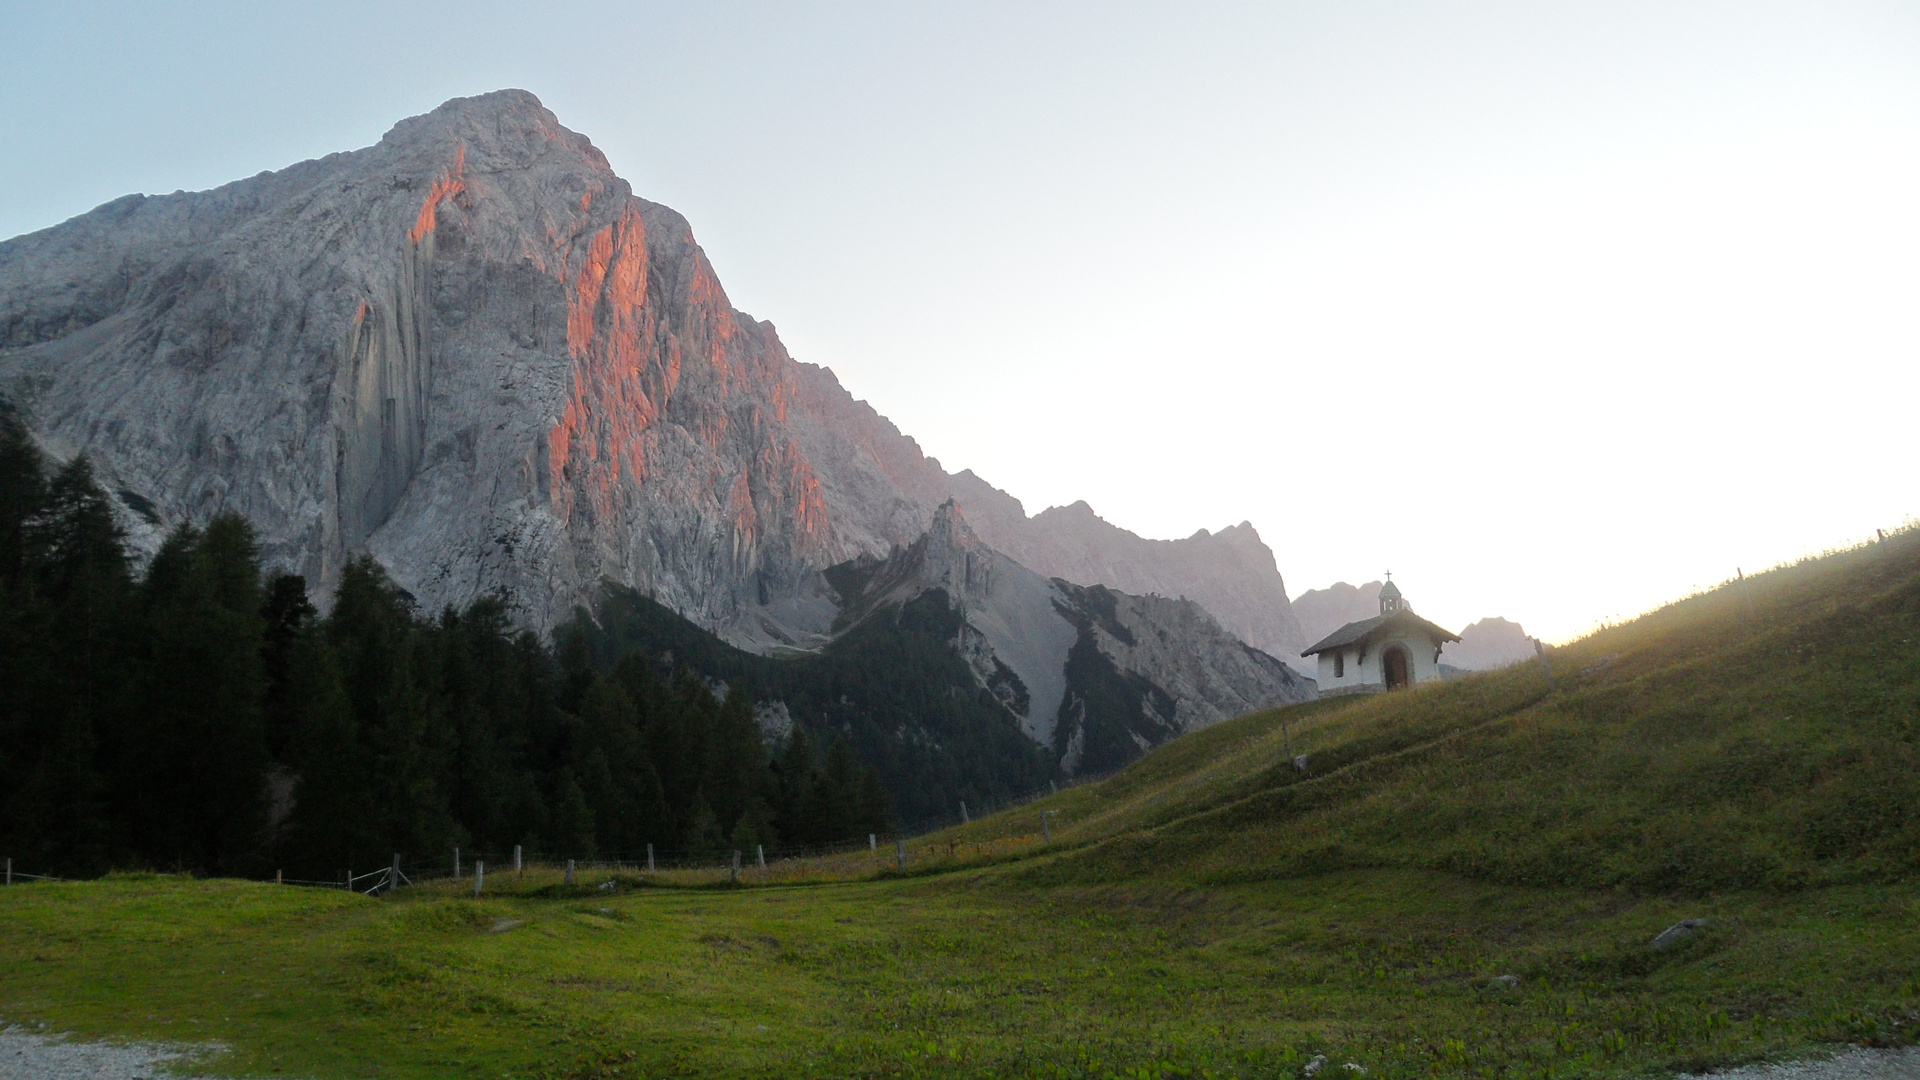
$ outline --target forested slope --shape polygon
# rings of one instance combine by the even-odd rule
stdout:
[[[717,856],[727,849],[828,843],[888,830],[890,799],[844,738],[823,748],[802,728],[770,746],[743,691],[716,697],[703,674],[636,656],[596,671],[578,634],[553,647],[514,625],[500,598],[426,614],[367,557],[346,565],[330,613],[321,618],[297,575],[264,576],[253,528],[236,514],[173,531],[140,575],[84,456],[52,472],[21,431],[0,419],[0,846],[24,869],[73,877],[140,866],[230,875],[335,878],[342,870],[384,865],[393,853],[439,862],[455,848],[593,855]]]

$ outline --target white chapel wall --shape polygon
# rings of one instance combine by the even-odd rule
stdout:
[[[1376,689],[1385,687],[1385,676],[1381,658],[1386,648],[1398,643],[1407,652],[1410,663],[1409,676],[1415,685],[1437,680],[1441,677],[1433,643],[1423,635],[1413,633],[1367,643],[1364,659],[1357,659],[1357,647],[1349,645],[1338,651],[1345,653],[1344,676],[1335,677],[1334,651],[1318,654],[1318,688],[1322,695],[1360,689]]]

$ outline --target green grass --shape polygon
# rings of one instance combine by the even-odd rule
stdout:
[[[607,898],[462,900],[424,890],[393,900],[236,882],[141,878],[19,888],[8,896],[3,941],[10,963],[0,1011],[87,1034],[226,1041],[236,1049],[215,1064],[230,1074],[359,1077],[603,1075],[897,1076],[1074,1075],[1292,1074],[1315,1052],[1366,1065],[1375,1076],[1592,1074],[1704,1066],[1799,1050],[1816,1041],[1913,1033],[1917,902],[1864,886],[1686,902],[1501,887],[1433,873],[1376,870],[1198,891],[1136,885],[1023,891],[976,870],[951,877],[764,890],[648,890]],[[1722,922],[1688,947],[1655,955],[1644,944],[1671,921],[1699,914]],[[1519,991],[1488,990],[1487,979],[1509,971],[1524,979]]]
[[[1324,702],[1242,718],[1172,742],[1117,777],[917,842],[907,874],[864,854],[781,866],[737,889],[695,872],[625,880],[617,893],[558,887],[549,872],[488,878],[498,892],[481,901],[429,884],[387,899],[252,883],[135,876],[0,890],[0,1018],[102,1037],[219,1040],[233,1048],[211,1066],[227,1075],[332,1077],[739,1076],[1296,1076],[1314,1054],[1366,1067],[1369,1077],[1646,1075],[1816,1052],[1824,1043],[1905,1043],[1920,1035],[1920,761],[1920,537],[1905,533],[1880,546],[1794,566],[1683,602],[1555,651],[1553,692],[1536,665],[1380,698]],[[1646,947],[1661,928],[1690,915],[1716,920],[1701,936],[1665,953]],[[1055,810],[1055,845],[1038,843],[1041,809]],[[1488,987],[1503,972],[1522,977],[1517,991]],[[1306,775],[1291,769],[1288,750],[1310,755]]]

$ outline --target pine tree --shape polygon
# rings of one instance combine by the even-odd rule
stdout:
[[[863,768],[860,773],[857,793],[855,797],[855,811],[854,836],[858,837],[861,833],[884,834],[892,831],[891,799],[885,790],[878,771],[871,768]]]
[[[704,793],[696,791],[691,802],[687,816],[688,823],[683,844],[685,853],[696,858],[709,858],[721,854],[725,849],[725,834]]]
[[[48,494],[43,458],[19,426],[0,417],[0,812],[14,801],[5,793],[19,792],[35,763],[34,746],[37,730],[33,720],[34,688],[43,665],[36,625],[42,616],[29,584],[31,566],[29,523],[40,514]],[[17,847],[17,827],[10,816],[0,816],[0,841]]]
[[[524,670],[526,665],[545,666],[543,651],[523,652],[511,634],[506,606],[494,597],[483,597],[463,611],[446,610],[434,635],[437,645],[436,693],[447,729],[444,735],[447,747],[445,792],[462,841],[500,851],[524,835],[531,826],[521,779],[532,707],[541,695],[538,674]]]
[[[41,512],[48,495],[44,461],[24,430],[12,421],[0,418],[0,604],[9,593],[19,594],[29,562],[29,523]]]
[[[81,874],[97,870],[108,856],[112,830],[101,795],[106,786],[99,754],[99,734],[116,730],[127,710],[126,655],[132,581],[119,527],[84,455],[56,472],[38,509],[19,528],[22,568],[18,589],[21,639],[11,735],[19,786],[8,792],[0,816],[15,845],[57,872]]]
[[[291,685],[295,650],[302,635],[312,624],[318,614],[308,596],[305,577],[292,574],[280,574],[273,577],[267,588],[262,612],[263,630],[262,660],[266,685],[262,708],[267,752],[273,760],[284,762],[291,756],[295,722],[295,706]]]
[[[434,697],[421,669],[420,629],[410,600],[388,580],[371,556],[361,556],[345,565],[326,633],[339,669],[364,763],[362,815],[376,822],[379,850],[355,854],[382,860],[389,853],[436,853],[450,848],[456,835],[443,790],[444,726],[436,722]]]
[[[767,772],[763,737],[756,720],[750,696],[737,687],[732,687],[714,716],[704,787],[716,816],[725,831],[732,833],[741,819],[752,809],[765,801]]]
[[[563,768],[556,778],[556,800],[555,845],[561,853],[582,855],[590,858],[597,855],[598,849],[595,833],[595,818],[584,791],[571,770]]]
[[[817,768],[812,741],[804,727],[797,724],[792,729],[774,764],[776,778],[774,808],[776,821],[781,834],[790,844],[814,844],[819,842],[809,818],[817,777]]]
[[[614,678],[596,678],[584,692],[575,756],[589,800],[595,811],[597,836],[606,850],[634,851],[644,844],[652,823],[643,818],[643,772],[647,766],[637,710]]]
[[[251,526],[237,515],[222,513],[211,520],[204,532],[187,526],[176,529],[162,546],[141,589],[145,655],[138,682],[141,706],[118,748],[124,772],[134,781],[121,787],[120,809],[127,835],[136,848],[175,864],[216,873],[257,872],[264,867],[265,783],[269,755],[262,708],[268,685],[264,652],[266,630],[257,545]]]
[[[295,775],[292,815],[280,840],[279,862],[308,878],[326,879],[355,865],[370,866],[382,849],[390,852],[378,820],[370,810],[372,757],[364,743],[329,634],[330,626],[314,623],[295,634],[287,655],[287,762]]]

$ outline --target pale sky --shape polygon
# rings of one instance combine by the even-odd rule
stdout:
[[[376,140],[395,121],[461,95],[522,86],[595,142],[640,194],[686,213],[737,307],[774,322],[796,358],[826,365],[951,469],[971,468],[1037,510],[1081,498],[1118,525],[1160,538],[1251,520],[1275,552],[1291,592],[1393,572],[1419,611],[1450,627],[1499,613],[1554,641],[1752,569],[1862,538],[1920,515],[1920,373],[1920,3],[895,4],[28,4],[0,0],[0,237],[48,226],[123,193],[197,189]]]

